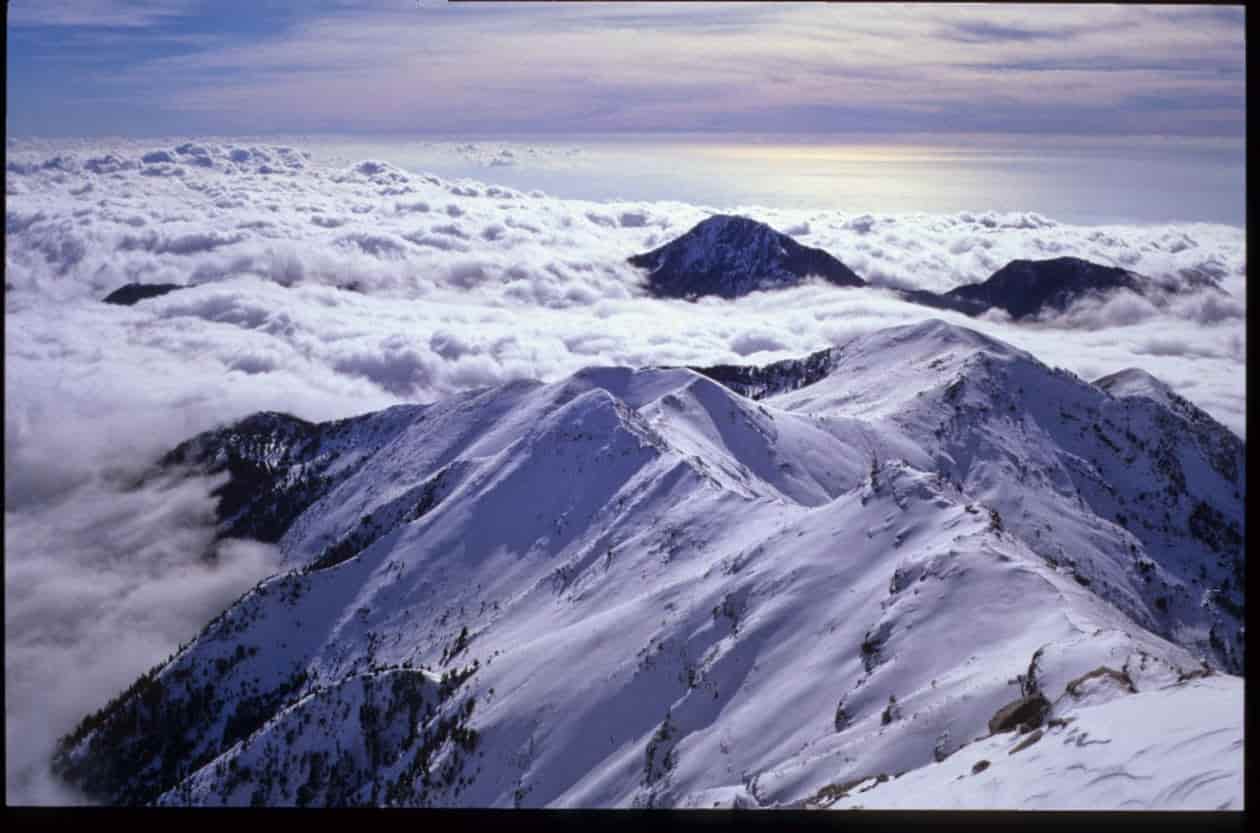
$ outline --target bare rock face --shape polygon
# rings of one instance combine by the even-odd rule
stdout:
[[[1016,730],[1021,727],[1030,730],[1040,727],[1050,704],[1040,693],[1018,699],[999,709],[989,721],[990,732],[994,734]]]
[[[1067,694],[1077,697],[1083,696],[1091,686],[1103,685],[1118,688],[1126,693],[1135,693],[1137,690],[1128,674],[1105,666],[1101,666],[1067,683],[1065,690]]]

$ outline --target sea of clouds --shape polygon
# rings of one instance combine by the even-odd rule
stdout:
[[[413,172],[381,159],[333,163],[308,149],[247,142],[59,142],[9,139],[5,188],[5,524],[6,676],[10,801],[69,801],[43,773],[53,740],[199,629],[216,611],[275,567],[268,548],[230,542],[213,551],[212,479],[136,482],[146,462],[197,432],[263,408],[311,419],[335,418],[524,377],[554,380],[589,365],[761,363],[814,351],[870,329],[937,317],[982,330],[1090,380],[1132,365],[1151,371],[1242,436],[1245,422],[1245,232],[1223,225],[1078,226],[1030,213],[870,214],[728,206],[839,257],[875,288],[842,289],[815,283],[785,291],[695,302],[651,299],[626,257],[664,244],[719,208],[671,202],[592,202]],[[1075,255],[1177,283],[1192,274],[1213,276],[1224,291],[1193,292],[1161,307],[1129,293],[1080,304],[1054,319],[1022,324],[925,309],[894,298],[891,288],[945,289],[984,279],[1012,259]],[[110,291],[131,282],[183,284],[191,287],[126,308],[100,302]]]

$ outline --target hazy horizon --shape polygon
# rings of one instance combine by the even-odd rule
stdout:
[[[743,205],[873,212],[1034,211],[1070,223],[1198,222],[1245,224],[1245,13],[1241,6],[972,5],[664,3],[446,3],[433,0],[320,0],[304,4],[200,3],[189,0],[100,0],[90,3],[14,1],[8,5],[7,137],[127,137],[140,143],[167,137],[254,136],[335,150],[382,155],[402,167],[584,199],[675,200],[731,208]],[[447,146],[471,143],[506,146],[514,155],[457,152]]]
[[[932,213],[1034,212],[1061,222],[1092,224],[1215,223],[1245,227],[1245,146],[1226,139],[1157,138],[1031,140],[999,135],[973,136],[949,145],[950,138],[914,135],[837,139],[830,135],[704,134],[682,134],[472,135],[456,137],[334,134],[283,134],[248,136],[46,139],[9,137],[10,150],[49,145],[91,148],[129,146],[142,152],[186,141],[281,143],[292,145],[325,161],[350,165],[374,157],[416,173],[467,179],[565,198],[610,201],[685,202],[722,210],[766,208],[883,214]]]
[[[1245,147],[1228,142],[1187,141],[1065,142],[1024,141],[1008,136],[970,137],[968,144],[918,143],[911,137],[890,136],[839,142],[825,136],[724,136],[612,135],[557,138],[529,137],[394,140],[372,137],[291,137],[308,149],[351,163],[376,154],[411,171],[466,178],[574,199],[674,201],[702,204],[721,209],[752,207],[881,213],[1036,212],[1063,222],[1145,224],[1171,222],[1209,222],[1245,227]]]

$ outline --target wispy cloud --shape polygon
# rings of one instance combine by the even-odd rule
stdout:
[[[1001,24],[983,21],[969,21],[955,24],[943,31],[942,35],[947,39],[960,41],[966,43],[979,43],[984,44],[1013,41],[1018,42],[1053,40],[1074,36],[1077,31],[1060,29],[1041,29]]]
[[[129,50],[115,42],[80,48],[115,62],[107,82],[67,59],[63,74],[11,86],[11,124],[20,131],[38,124],[29,112],[73,86],[81,96],[122,92],[143,103],[150,133],[208,129],[457,131],[667,130],[696,126],[784,131],[959,130],[966,126],[938,118],[941,112],[983,112],[987,130],[1009,121],[1062,131],[1241,136],[1245,113],[1241,17],[1230,10],[1151,10],[1124,6],[947,7],[703,4],[544,4],[449,4],[324,2],[295,7],[213,4],[183,18],[189,7],[173,3],[28,7],[19,20],[60,21],[58,34],[41,29],[37,39],[10,36],[12,69],[41,55],[41,68],[50,69],[65,36],[112,19],[136,27],[168,20],[161,32],[190,38],[159,50],[136,34]],[[1155,94],[1170,97],[1164,110],[1143,105]],[[1185,111],[1212,110],[1202,121],[1184,119]]]
[[[11,0],[8,4],[8,25],[12,27],[37,26],[70,27],[108,27],[141,28],[168,22],[173,19],[193,13],[198,5],[194,0]]]

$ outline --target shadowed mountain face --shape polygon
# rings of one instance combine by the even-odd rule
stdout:
[[[809,276],[818,276],[838,286],[862,286],[866,283],[843,263],[822,250],[805,246],[764,224],[744,217],[718,215],[705,220],[677,239],[655,250],[628,258],[631,265],[649,270],[649,288],[655,296],[692,298],[711,295],[733,299],[758,290],[796,285]]]
[[[1076,301],[1088,295],[1100,295],[1121,289],[1127,289],[1142,295],[1148,295],[1150,290],[1167,288],[1157,286],[1150,280],[1136,273],[1071,257],[1062,257],[1046,260],[1014,260],[983,282],[965,285],[940,294],[924,290],[903,291],[902,297],[912,302],[936,308],[952,310],[975,316],[993,309],[1003,310],[1016,320],[1049,312],[1063,312]],[[1187,288],[1198,288],[1199,284],[1190,282]]]
[[[169,284],[165,283],[151,284],[129,283],[113,291],[102,300],[106,303],[129,306],[146,299],[161,296],[184,287],[178,284]]]

